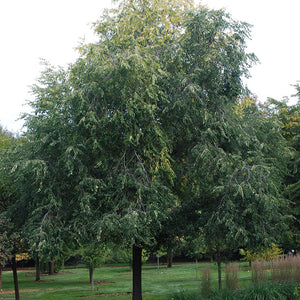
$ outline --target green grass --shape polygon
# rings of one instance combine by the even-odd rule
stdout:
[[[89,299],[98,298],[123,300],[124,299],[131,299],[132,283],[132,275],[129,267],[125,266],[110,266],[95,269],[94,276],[95,282],[101,282],[100,284],[95,283],[95,291],[91,293],[91,287],[89,283],[89,276],[88,269],[82,268],[66,268],[59,274],[51,276],[41,276],[41,282],[35,282],[34,270],[19,270],[18,274],[21,299],[36,299],[51,300],[58,299],[62,300],[81,299]],[[143,299],[171,299],[175,294],[189,293],[200,294],[200,281],[196,279],[196,275],[195,264],[189,263],[183,264],[175,264],[170,270],[162,266],[159,273],[158,272],[155,265],[145,265],[143,268],[142,278],[143,282]],[[241,287],[249,285],[251,281],[251,273],[246,263],[240,263],[241,271],[239,275]],[[13,290],[13,281],[12,272],[3,272],[3,280],[2,287],[4,291]],[[215,264],[203,263],[199,265],[199,274],[201,274],[201,270],[208,266],[212,268],[212,281],[213,289],[217,289],[217,268]],[[0,293],[0,299],[14,299],[14,294],[8,294]]]

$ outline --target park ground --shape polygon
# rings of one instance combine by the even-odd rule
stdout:
[[[132,274],[129,266],[123,265],[114,265],[112,266],[104,266],[95,269],[94,276],[95,283],[93,292],[89,281],[89,273],[87,268],[81,267],[65,268],[58,273],[52,276],[43,274],[40,282],[35,282],[35,270],[32,268],[18,269],[19,284],[21,299],[36,299],[51,300],[58,299],[62,300],[99,298],[104,299],[116,299],[120,300],[131,299],[132,279]],[[198,271],[198,281],[196,278],[196,264],[192,263],[176,263],[172,268],[168,268],[164,265],[160,266],[159,271],[155,264],[144,265],[142,274],[143,282],[143,299],[190,299],[183,295],[201,295],[201,277],[202,271],[206,268],[211,268],[211,286],[213,290],[218,291],[217,272],[217,266],[213,263],[200,263]],[[8,270],[3,272],[2,285],[3,290],[0,294],[0,299],[14,299],[12,272]],[[243,263],[239,263],[239,290],[251,285],[251,270],[248,263]],[[223,278],[224,287],[225,285],[225,279]]]
[[[89,299],[98,297],[112,299],[131,299],[132,281],[132,274],[129,266],[119,265],[117,266],[105,266],[95,269],[94,276],[95,284],[93,293],[91,290],[91,286],[89,282],[89,274],[88,269],[83,267],[71,268],[65,268],[55,275],[43,275],[40,282],[35,282],[35,270],[28,268],[18,270],[18,276],[21,299],[41,299],[45,300],[56,299]],[[199,264],[199,273],[198,280],[196,280],[196,265],[192,263],[182,263],[178,264],[174,264],[172,268],[167,268],[163,264],[158,271],[156,264],[144,265],[142,274],[143,282],[143,299],[172,299],[173,295],[187,291],[190,292],[200,292],[201,278],[201,270],[208,267],[212,268],[212,286],[217,289],[217,268],[215,264],[209,263],[203,263]],[[0,299],[13,299],[13,278],[11,270],[3,272],[2,294],[0,292]],[[240,263],[240,285],[249,284],[251,279],[251,273],[247,263]]]

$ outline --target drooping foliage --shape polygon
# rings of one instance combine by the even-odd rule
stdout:
[[[25,203],[20,198],[19,190],[16,185],[16,181],[12,173],[16,161],[20,159],[19,152],[15,150],[26,142],[25,138],[15,137],[10,133],[0,128],[0,286],[1,284],[1,276],[2,268],[8,260],[10,260],[12,267],[15,291],[15,299],[18,300],[20,296],[19,295],[18,278],[17,273],[16,258],[17,254],[24,252],[27,248],[27,243],[22,227],[27,217],[28,211]]]
[[[26,115],[27,137],[24,159],[16,161],[13,170],[19,186],[20,201],[26,204],[28,214],[23,226],[29,234],[30,251],[44,260],[51,260],[64,256],[65,249],[83,246],[93,250],[96,244],[109,241],[133,249],[134,279],[134,299],[141,299],[140,268],[142,248],[156,247],[158,242],[170,247],[177,231],[182,235],[199,236],[220,253],[222,246],[244,246],[252,249],[272,241],[278,222],[282,221],[281,209],[285,203],[280,191],[281,180],[285,170],[285,145],[276,123],[262,115],[253,101],[248,102],[242,80],[256,57],[246,52],[246,41],[249,36],[249,24],[235,21],[224,11],[209,10],[202,7],[194,8],[190,1],[127,0],[121,2],[117,9],[106,11],[95,25],[98,42],[79,47],[80,57],[65,70],[52,67],[47,64],[37,84],[33,86],[33,113]]]
[[[298,248],[300,243],[299,234],[299,222],[300,208],[299,204],[300,194],[300,183],[299,179],[300,159],[299,153],[300,149],[299,139],[300,129],[300,115],[299,92],[299,84],[295,85],[297,93],[294,95],[298,102],[292,105],[289,102],[288,98],[282,100],[268,99],[267,103],[263,106],[264,112],[267,116],[275,121],[279,122],[283,136],[287,142],[292,156],[288,163],[288,167],[289,171],[286,175],[284,182],[284,189],[286,197],[291,201],[289,208],[289,213],[293,215],[293,219],[290,223],[290,234],[283,243],[285,247],[292,249],[293,248]]]

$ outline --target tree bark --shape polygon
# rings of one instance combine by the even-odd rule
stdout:
[[[196,280],[198,280],[198,261],[196,257]]]
[[[54,275],[54,262],[52,259],[49,263],[49,275]]]
[[[94,291],[94,282],[93,273],[94,269],[93,265],[90,265],[89,268],[89,278],[91,286],[91,291]]]
[[[19,292],[18,282],[17,271],[17,267],[15,254],[12,258],[12,268],[14,281],[15,295],[15,300],[19,300],[20,299]]]
[[[2,291],[2,267],[0,263],[0,291]]]
[[[142,298],[142,272],[141,274],[142,264],[141,260],[142,254],[142,249],[139,247],[135,245],[133,247],[133,290],[132,299],[135,300],[141,300]]]
[[[39,256],[37,255],[35,263],[36,265],[35,264],[36,272],[36,281],[40,281],[40,265]]]
[[[171,248],[168,248],[167,253],[167,268],[171,268],[172,267],[173,259],[173,252]]]
[[[219,290],[222,290],[222,285],[221,270],[221,257],[219,248],[217,246],[217,260],[218,272],[218,276]]]
[[[157,256],[157,271],[159,274],[159,256]]]

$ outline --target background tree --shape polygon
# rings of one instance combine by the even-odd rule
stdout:
[[[94,291],[94,268],[100,266],[108,255],[110,251],[108,250],[110,249],[105,249],[105,246],[100,244],[90,244],[92,245],[87,245],[81,248],[80,251],[81,256],[87,265],[89,270],[89,281],[91,285],[91,290]]]
[[[16,165],[15,174],[21,193],[21,197],[29,209],[29,214],[25,224],[26,232],[29,238],[30,252],[36,260],[37,272],[37,280],[39,280],[39,272],[38,268],[40,264],[49,262],[49,273],[53,274],[55,261],[59,261],[64,257],[67,247],[71,247],[74,236],[70,223],[73,211],[72,207],[76,205],[76,191],[75,187],[78,183],[78,172],[74,172],[70,167],[76,156],[70,143],[71,135],[71,122],[65,97],[70,89],[67,77],[67,71],[60,68],[55,68],[43,61],[44,69],[37,83],[32,88],[32,92],[35,98],[30,104],[34,110],[33,114],[24,115],[27,129],[26,135],[28,142],[22,156]],[[80,170],[80,161],[76,166]]]
[[[280,237],[287,229],[284,211],[287,207],[287,203],[283,196],[282,189],[282,183],[287,169],[288,153],[285,142],[282,138],[279,127],[270,119],[264,118],[253,101],[244,107],[243,114],[237,117],[233,131],[227,131],[223,144],[219,144],[217,149],[207,152],[198,152],[197,165],[205,165],[204,169],[198,167],[196,170],[203,170],[197,175],[210,180],[199,190],[206,196],[202,201],[201,212],[203,224],[207,239],[207,243],[215,247],[217,252],[217,261],[220,269],[221,256],[222,248],[230,246],[232,250],[242,247],[254,249],[269,245],[273,242],[277,242]],[[219,286],[221,289],[221,276],[219,272]],[[217,140],[222,141],[220,134]],[[202,195],[197,192],[198,197],[203,197]],[[226,125],[226,120],[222,123]]]
[[[283,173],[286,168],[282,157],[285,157],[284,142],[281,138],[278,127],[269,120],[262,120],[255,104],[245,108],[243,120],[235,109],[244,90],[241,80],[242,76],[246,75],[251,62],[255,61],[255,56],[246,52],[245,41],[249,36],[249,28],[247,24],[233,21],[224,11],[210,11],[203,9],[192,14],[188,20],[186,33],[181,40],[182,46],[178,67],[169,83],[174,89],[168,94],[173,104],[167,107],[169,113],[164,122],[176,128],[173,140],[177,143],[172,147],[178,163],[184,162],[187,171],[182,177],[181,181],[186,180],[187,190],[192,191],[193,195],[187,205],[198,215],[199,225],[206,231],[207,244],[216,249],[220,272],[220,257],[221,248],[234,240],[236,245],[248,243],[250,247],[260,245],[267,240],[271,241],[276,231],[272,224],[281,218],[280,210],[284,202],[279,191]],[[264,217],[258,209],[258,204],[266,209]],[[268,151],[278,142],[277,153]],[[274,133],[271,135],[266,132],[266,128]],[[221,289],[221,276],[219,272],[219,284]],[[265,174],[272,174],[266,181]],[[250,215],[254,218],[249,222]]]
[[[20,253],[24,252],[24,247],[26,247],[26,241],[22,229],[24,223],[28,212],[27,208],[22,201],[13,176],[12,175],[12,170],[13,172],[15,162],[19,159],[19,154],[15,149],[23,144],[25,139],[14,137],[9,133],[0,128],[0,218],[1,222],[0,231],[0,249],[1,269],[4,262],[8,257],[11,261],[14,281],[15,295],[15,299],[19,299],[19,292],[17,272],[16,255]]]
[[[12,246],[9,241],[9,237],[7,235],[7,220],[2,216],[1,215],[0,222],[1,229],[0,236],[0,291],[2,291],[2,270],[5,266],[8,260],[9,260],[9,256],[12,251],[11,246]]]
[[[300,184],[299,180],[300,158],[299,154],[300,150],[299,136],[300,132],[300,113],[299,92],[300,88],[298,83],[295,86],[297,92],[294,96],[298,98],[298,102],[293,105],[289,105],[287,98],[280,101],[269,98],[267,102],[263,107],[265,114],[269,117],[280,122],[280,126],[284,137],[286,139],[292,154],[288,167],[289,171],[285,178],[285,194],[291,202],[290,205],[290,209],[287,213],[293,214],[294,218],[290,225],[291,231],[289,236],[283,241],[283,245],[287,250],[296,248],[299,249],[299,220],[300,208],[299,204],[300,194]]]

